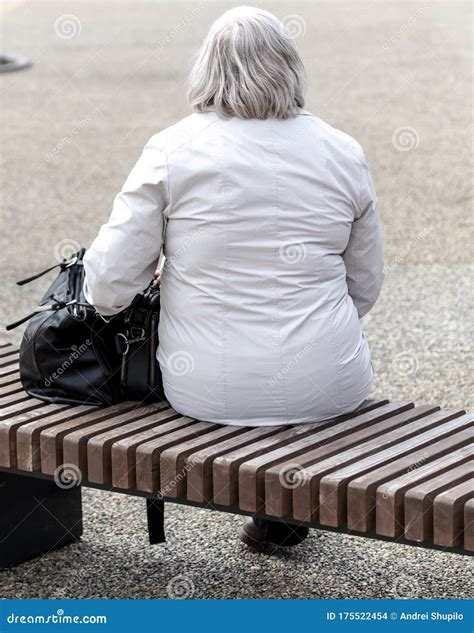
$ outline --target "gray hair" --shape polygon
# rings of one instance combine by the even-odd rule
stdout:
[[[295,115],[297,107],[304,107],[304,97],[305,73],[303,63],[292,38],[284,26],[273,14],[258,8],[244,6],[228,10],[212,25],[197,55],[188,79],[188,97],[193,110],[200,112],[215,111],[219,116],[264,119],[271,117],[285,119]]]

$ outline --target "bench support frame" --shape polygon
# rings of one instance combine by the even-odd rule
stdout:
[[[159,498],[154,499],[150,498],[146,498],[147,510],[147,515],[149,539],[149,544],[161,544],[166,542],[164,527],[164,501]]]
[[[81,487],[61,488],[55,481],[26,476],[10,472],[0,471],[0,569],[5,569],[26,561],[34,557],[45,554],[79,539],[83,532],[82,519]]]

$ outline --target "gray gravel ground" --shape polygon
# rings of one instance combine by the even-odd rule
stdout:
[[[470,171],[472,167],[470,67],[472,10],[469,2],[287,2],[258,3],[291,21],[309,73],[308,109],[356,137],[365,148],[378,191],[386,246],[387,276],[381,300],[364,321],[376,368],[375,395],[472,409],[472,239]],[[18,289],[13,282],[82,244],[88,245],[109,213],[112,200],[149,136],[187,114],[183,85],[185,66],[213,18],[234,3],[115,1],[117,2],[6,2],[2,36],[5,51],[25,54],[35,61],[31,70],[1,76],[2,274],[0,294],[3,324],[28,312],[43,284]],[[472,560],[458,555],[316,531],[305,544],[291,551],[264,555],[249,552],[237,539],[241,518],[178,506],[167,508],[168,544],[150,547],[146,543],[144,500],[88,490],[84,491],[85,533],[82,542],[0,574],[0,597],[166,598],[181,593],[198,598],[415,597],[468,597],[473,593],[468,581]],[[64,14],[74,17],[68,32]]]

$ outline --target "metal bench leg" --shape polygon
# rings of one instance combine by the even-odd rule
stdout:
[[[164,543],[166,540],[164,529],[164,501],[160,499],[153,499],[147,498],[147,518],[148,522],[149,544],[155,544]]]
[[[5,569],[78,540],[82,533],[82,517],[81,488],[77,486],[65,489],[60,487],[51,481],[4,472],[0,472],[0,569]]]

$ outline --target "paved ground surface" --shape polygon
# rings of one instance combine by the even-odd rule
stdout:
[[[308,109],[356,137],[364,145],[378,191],[386,244],[387,277],[381,301],[364,321],[377,373],[374,394],[472,409],[469,314],[472,310],[471,123],[469,4],[452,2],[259,2],[285,20],[293,30],[309,71]],[[93,239],[100,223],[106,220],[114,197],[148,137],[188,113],[183,89],[186,65],[213,18],[234,3],[120,2],[6,2],[2,35],[5,51],[26,54],[35,62],[31,69],[2,76],[2,249],[1,318],[2,324],[26,314],[35,300],[36,287],[16,288],[14,281]],[[469,597],[469,560],[456,555],[314,531],[306,544],[290,552],[264,556],[246,551],[237,539],[240,518],[181,507],[169,507],[166,546],[146,547],[143,500],[87,490],[84,495],[86,528],[83,542],[0,575],[0,597],[166,597],[182,593],[200,598],[223,597]]]

